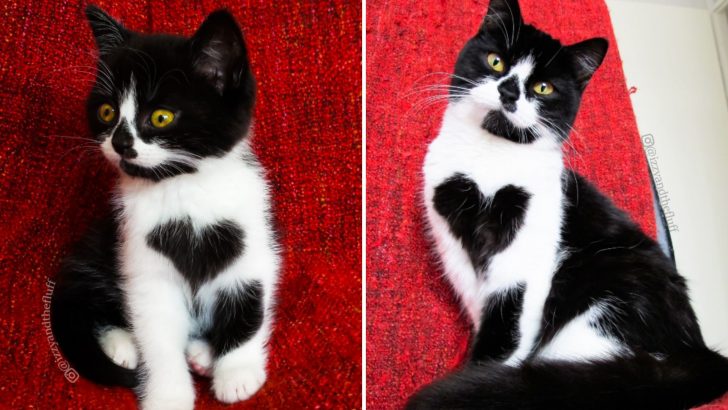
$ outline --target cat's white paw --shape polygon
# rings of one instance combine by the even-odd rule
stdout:
[[[214,362],[211,346],[206,342],[199,339],[192,339],[189,343],[186,350],[186,355],[188,364],[191,370],[201,376],[210,377],[213,363]]]
[[[101,332],[98,339],[100,345],[105,354],[115,363],[120,366],[129,369],[133,369],[137,368],[139,355],[132,336],[129,331],[116,327],[111,327]]]
[[[266,375],[265,364],[256,363],[248,365],[242,365],[234,367],[221,369],[216,368],[214,372],[213,383],[212,387],[216,397],[220,401],[226,403],[232,403],[248,399],[254,395],[262,386],[266,379]]]

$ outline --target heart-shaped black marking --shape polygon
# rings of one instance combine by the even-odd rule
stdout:
[[[476,182],[463,174],[456,173],[435,188],[433,203],[435,210],[446,219],[453,235],[461,240],[464,248],[469,254],[473,267],[480,272],[485,272],[492,257],[499,253],[510,245],[523,224],[531,195],[522,188],[512,185],[508,185],[498,190],[493,197],[487,198],[482,194]]]
[[[190,217],[179,220],[173,220],[157,226],[147,236],[147,242],[149,246],[169,258],[177,269],[187,280],[194,291],[206,282],[213,279],[220,272],[230,265],[244,251],[244,231],[234,221],[224,220],[195,230]]]

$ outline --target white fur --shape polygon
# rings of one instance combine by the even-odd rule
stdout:
[[[133,75],[131,75],[130,84],[121,99],[121,103],[119,106],[119,118],[118,123],[123,126],[126,126],[134,139],[136,143],[139,138],[135,123],[138,107],[136,99],[135,82]]]
[[[214,367],[213,374],[213,391],[217,399],[226,403],[232,403],[250,398],[263,384],[267,377],[266,367],[267,351],[265,347],[270,329],[270,323],[265,323],[263,329],[256,334],[249,342],[237,349],[230,352],[217,361]]]
[[[191,340],[187,346],[186,353],[187,361],[191,370],[200,375],[206,377],[210,376],[214,360],[211,346],[204,340],[195,338]]]
[[[476,330],[480,325],[482,309],[490,297],[496,297],[504,291],[520,284],[526,284],[522,312],[518,324],[520,339],[515,350],[505,363],[516,366],[527,357],[532,350],[541,327],[544,304],[550,291],[552,278],[563,256],[560,247],[564,197],[562,190],[563,159],[559,138],[538,121],[538,102],[525,97],[525,87],[533,69],[533,60],[528,56],[512,68],[508,74],[499,79],[486,79],[470,91],[469,95],[450,103],[445,113],[440,133],[429,146],[424,165],[425,188],[424,196],[429,225],[446,274]],[[476,272],[460,240],[452,235],[447,222],[434,208],[433,200],[435,188],[457,172],[475,181],[484,197],[491,197],[500,189],[511,184],[526,190],[531,195],[522,226],[509,246],[492,258],[486,272]],[[542,137],[530,144],[519,144],[491,134],[481,128],[481,123],[489,111],[502,109],[497,88],[499,84],[517,75],[521,92],[515,113],[504,112],[516,127],[535,129]],[[611,342],[600,337],[595,328],[580,326],[581,321],[588,319],[578,320],[549,345],[549,357],[585,357],[583,353],[591,348],[562,341],[577,333],[584,334],[583,340],[598,343],[592,351],[604,355],[616,352]]]
[[[595,304],[587,311],[576,317],[557,333],[553,340],[546,345],[539,353],[539,358],[550,360],[564,360],[577,361],[606,359],[616,356],[622,356],[630,354],[629,350],[622,344],[614,338],[603,336],[599,330],[598,320],[609,314],[609,308],[603,304]]]
[[[251,339],[218,359],[213,370],[213,389],[220,400],[230,402],[246,399],[256,392],[265,380],[268,341],[272,320],[273,295],[280,263],[277,248],[269,222],[270,208],[268,187],[261,169],[242,158],[252,156],[247,138],[222,158],[208,158],[194,161],[198,172],[184,174],[154,182],[121,174],[121,180],[115,200],[121,211],[120,223],[122,239],[120,253],[123,287],[133,330],[146,370],[141,406],[145,409],[191,409],[194,404],[194,390],[184,351],[195,353],[198,359],[204,361],[204,348],[192,342],[188,345],[190,335],[206,325],[218,291],[256,280],[262,284],[264,309],[263,325]],[[189,217],[195,229],[224,220],[232,220],[245,231],[245,251],[223,271],[193,294],[189,286],[169,259],[147,245],[147,235],[157,226],[166,222]],[[138,153],[137,164],[154,165],[175,155],[154,144],[144,144],[134,130],[134,148]],[[136,109],[133,91],[128,91],[121,104],[119,124],[133,128]],[[107,144],[111,138],[107,137],[101,148],[113,164],[118,164],[119,158]],[[193,302],[201,307],[201,324],[191,314]]]
[[[132,334],[125,330],[117,327],[109,327],[101,330],[98,339],[102,349],[107,356],[111,358],[113,362],[120,366],[130,369],[136,369],[138,362],[138,354]]]

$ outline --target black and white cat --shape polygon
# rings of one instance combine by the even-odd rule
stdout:
[[[62,351],[81,374],[100,384],[138,386],[142,409],[192,409],[196,396],[189,368],[212,379],[212,388],[218,400],[230,403],[250,398],[266,381],[267,345],[272,325],[272,306],[281,261],[273,228],[268,184],[250,146],[250,130],[256,89],[243,37],[232,15],[225,11],[212,12],[191,38],[163,35],[145,35],[130,31],[96,7],[88,7],[87,14],[99,51],[97,79],[88,99],[88,121],[104,156],[121,172],[111,216],[81,242],[76,252],[64,262],[52,299],[52,329]]]
[[[523,21],[517,0],[491,0],[484,22],[460,52],[450,88],[450,98],[439,134],[429,147],[424,165],[425,187],[424,192],[428,221],[447,276],[475,328],[469,359],[462,369],[422,389],[409,400],[409,409],[623,409],[639,408],[682,409],[709,401],[728,391],[728,360],[706,347],[688,297],[685,282],[657,245],[588,181],[563,166],[562,145],[573,125],[583,91],[608,50],[607,40],[595,38],[568,47]]]

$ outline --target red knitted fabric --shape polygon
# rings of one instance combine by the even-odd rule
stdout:
[[[361,401],[361,6],[341,0],[276,2],[253,0],[244,6],[232,1],[227,3],[244,30],[259,88],[254,144],[272,183],[285,264],[278,295],[277,318],[272,338],[268,382],[254,398],[233,408],[359,408]],[[93,38],[83,15],[86,0],[3,1],[0,7],[0,184],[0,294],[0,355],[4,380],[0,388],[0,408],[79,409],[135,408],[135,398],[131,390],[102,388],[84,380],[68,383],[52,354],[42,318],[47,278],[52,278],[69,246],[106,209],[114,174],[102,158],[74,137],[89,137],[83,103],[93,77]],[[191,35],[208,13],[223,5],[223,1],[137,1],[100,1],[99,5],[134,30]],[[230,408],[214,400],[208,381],[199,381],[197,405],[201,408]]]
[[[445,101],[423,108],[421,102],[429,95],[412,92],[426,85],[447,83],[446,76],[431,73],[451,73],[459,49],[476,30],[487,9],[485,0],[367,0],[367,379],[367,407],[374,409],[400,408],[405,399],[419,387],[457,366],[465,356],[468,340],[468,327],[446,282],[425,236],[421,169],[427,145],[437,135]],[[570,164],[595,183],[625,209],[650,233],[655,232],[654,215],[648,173],[607,8],[603,1],[563,0],[520,0],[525,19],[564,42],[571,43],[599,35],[608,38],[611,46],[606,60],[587,89],[571,140],[573,144],[569,157]]]

